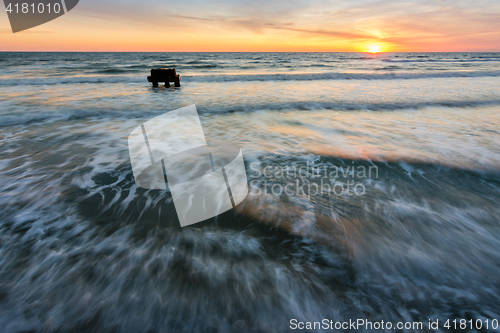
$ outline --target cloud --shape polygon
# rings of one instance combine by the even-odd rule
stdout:
[[[264,21],[260,18],[246,17],[200,17],[180,15],[168,15],[177,18],[197,21],[214,23],[215,22],[228,25],[244,27],[254,31],[262,32],[262,30],[270,29],[291,31],[311,35],[320,35],[339,38],[350,39],[372,39],[377,37],[370,34],[331,30],[315,29],[295,28],[293,22],[287,22],[279,24]]]
[[[331,37],[341,38],[348,39],[362,39],[364,40],[377,38],[376,36],[368,34],[353,33],[347,32],[338,31],[330,30],[312,30],[295,28],[285,27],[274,27],[274,29],[278,29],[298,32],[307,34],[316,35],[323,35]]]

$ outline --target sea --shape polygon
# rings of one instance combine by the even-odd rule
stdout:
[[[46,53],[0,52],[0,332],[8,332],[388,332],[499,332],[500,302],[500,53]],[[244,202],[214,218],[181,229],[170,190],[147,190],[136,185],[128,152],[128,136],[135,128],[154,117],[195,103],[206,138],[239,145],[244,156],[249,192]],[[181,77],[181,87],[153,88],[146,78],[151,68],[174,68]],[[363,325],[346,326],[351,320]]]

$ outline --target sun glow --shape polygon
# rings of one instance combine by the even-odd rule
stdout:
[[[369,45],[367,49],[367,50],[369,53],[373,53],[373,54],[382,52],[382,47],[379,45],[375,44],[373,45]]]

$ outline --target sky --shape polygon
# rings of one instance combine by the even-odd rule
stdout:
[[[500,0],[454,0],[392,1],[358,0],[343,1],[321,0],[214,0],[210,1],[190,0],[80,0],[79,4],[67,14],[43,25],[13,34],[6,13],[2,8],[0,15],[0,51],[146,51],[171,52],[178,51],[307,52],[436,52],[461,51],[500,51]]]

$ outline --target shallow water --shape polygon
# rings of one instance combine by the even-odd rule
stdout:
[[[4,332],[39,331],[289,332],[289,320],[309,321],[363,319],[399,322],[456,319],[500,319],[499,293],[500,259],[499,223],[500,175],[499,120],[500,82],[499,53],[399,54],[144,54],[0,53],[0,326]],[[195,102],[207,139],[235,142],[243,149],[251,193],[241,205],[215,218],[181,230],[169,191],[140,189],[135,185],[128,155],[127,136],[136,127],[155,116]],[[149,67],[175,65],[182,77],[182,88],[152,89],[145,80]]]

